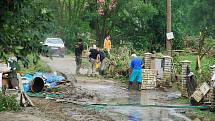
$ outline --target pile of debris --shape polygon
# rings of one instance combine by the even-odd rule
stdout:
[[[2,61],[0,61],[0,91],[1,91],[6,95],[16,95],[18,103],[20,101],[20,105],[25,107],[28,106],[34,106],[33,102],[31,101],[30,97],[44,98],[45,99],[54,100],[58,102],[69,102],[80,101],[85,102],[90,99],[93,99],[96,95],[95,93],[85,90],[80,87],[75,87],[73,82],[77,82],[76,77],[75,79],[74,75],[70,75],[66,76],[65,74],[58,72],[49,73],[43,72],[38,72],[31,74],[23,74],[17,73],[16,66],[14,65],[16,61],[17,60],[13,59],[10,64],[5,63]]]
[[[211,111],[215,111],[215,105],[214,107],[215,101],[215,71],[214,73],[215,67],[211,66],[214,68],[213,70],[212,68],[212,77],[208,84],[207,82],[202,83],[200,86],[198,86],[197,81],[193,72],[189,71],[191,70],[189,64],[191,63],[188,61],[187,60],[186,63],[183,63],[182,74],[182,96],[185,97],[189,98],[190,100],[191,105],[206,105],[210,107]]]
[[[20,81],[23,85],[24,92],[28,92],[30,90],[33,92],[41,92],[44,88],[48,89],[55,88],[60,84],[66,83],[67,82],[65,77],[62,76],[57,74],[56,72],[54,73],[47,73],[37,72],[34,74],[26,74],[23,76],[19,77],[19,83]]]

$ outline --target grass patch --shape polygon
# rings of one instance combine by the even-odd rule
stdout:
[[[186,60],[191,61],[191,66],[190,64],[192,72],[194,72],[196,76],[199,83],[207,81],[205,82],[208,82],[210,80],[211,76],[211,71],[210,66],[214,65],[215,63],[215,57],[205,56],[202,58],[201,63],[201,70],[202,70],[201,74],[197,74],[199,73],[196,71],[195,72],[196,59],[196,55],[184,53],[178,56],[174,57],[174,64],[176,69],[178,73],[181,73],[181,70],[180,61],[182,61]]]
[[[196,116],[195,117],[203,120],[204,119],[208,119],[210,121],[215,121],[215,113],[213,112],[206,111],[202,111],[198,109],[196,109],[192,111],[191,114],[192,115]]]
[[[29,65],[26,69],[22,64],[20,64],[20,68],[19,72],[24,74],[28,73],[33,74],[31,73],[40,72],[38,71],[43,72],[52,72],[51,68],[43,61],[40,59],[39,59],[37,63],[33,63],[33,56],[30,55],[28,58],[29,58]]]
[[[16,97],[17,96],[13,95],[6,96],[1,93],[0,94],[0,112],[5,111],[20,111],[21,109],[21,108],[16,99]]]
[[[189,104],[190,103],[188,98],[181,97],[173,100],[172,99],[172,103],[181,104]]]
[[[197,55],[189,54],[182,54],[184,55],[180,55],[178,58],[178,61],[188,60],[191,61],[191,70],[194,71],[195,71],[196,56]],[[209,70],[209,66],[214,65],[215,63],[215,57],[206,56],[202,58],[204,59],[201,60],[201,64],[202,70],[207,70],[205,69]]]

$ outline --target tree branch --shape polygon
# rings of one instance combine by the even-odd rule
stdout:
[[[201,53],[200,60],[213,48],[213,47],[214,46],[210,46],[202,55]]]

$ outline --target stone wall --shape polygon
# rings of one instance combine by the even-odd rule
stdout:
[[[166,85],[164,86],[171,86],[171,82],[172,78],[171,79],[172,73],[172,57],[168,56],[164,56],[163,59],[165,61],[160,61],[160,65],[158,66],[162,65],[163,66],[158,69],[157,69],[157,65],[154,64],[158,64],[156,62],[156,56],[151,53],[145,53],[144,56],[144,61],[145,69],[150,69],[155,72],[156,69],[156,77],[157,79],[158,71],[159,69],[160,75],[160,77],[159,78],[161,82],[158,83],[162,84],[161,83]],[[162,60],[161,57],[160,59]],[[146,82],[145,80],[144,83]],[[152,73],[151,75],[153,75]],[[162,63],[163,62],[165,63]]]

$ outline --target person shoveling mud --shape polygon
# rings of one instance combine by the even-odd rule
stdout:
[[[142,80],[142,67],[143,63],[141,59],[138,58],[136,54],[132,54],[131,57],[132,58],[130,68],[131,71],[129,72],[131,72],[130,77],[129,84],[129,88],[131,88],[133,84],[133,83],[136,79],[138,82],[138,90],[141,90]]]

